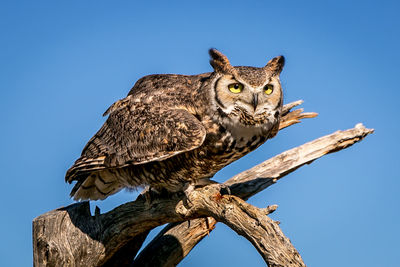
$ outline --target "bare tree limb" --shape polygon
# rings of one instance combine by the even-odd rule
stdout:
[[[141,247],[147,236],[150,231],[151,230],[148,230],[136,236],[132,239],[130,240],[122,247],[109,259],[102,265],[105,267],[112,267],[131,266],[133,263],[134,259]]]
[[[36,241],[35,266],[47,265],[56,266],[97,266],[105,265],[125,245],[133,238],[159,225],[169,222],[175,222],[210,216],[228,225],[239,234],[248,239],[258,250],[270,266],[289,266],[288,263],[296,263],[296,266],[303,266],[301,257],[289,241],[283,234],[276,223],[265,216],[274,208],[260,209],[248,204],[238,197],[220,195],[220,185],[216,184],[197,189],[182,198],[181,194],[174,194],[158,198],[150,206],[141,198],[118,207],[111,211],[100,215],[90,216],[88,203],[74,205],[47,213],[34,220],[34,240]]]
[[[73,265],[79,265],[82,263],[89,265],[95,265],[94,259],[101,259],[102,264],[111,266],[116,265],[121,265],[124,261],[128,262],[134,257],[144,240],[152,226],[151,225],[141,233],[133,233],[127,236],[127,240],[119,240],[109,247],[119,253],[110,253],[106,252],[104,243],[113,231],[120,231],[114,227],[107,227],[107,220],[101,222],[99,212],[96,211],[97,216],[91,217],[88,203],[79,203],[68,207],[49,212],[40,216],[33,221],[33,233],[34,261],[35,265],[62,265],[66,263]],[[292,108],[302,103],[298,101],[287,105],[283,108],[283,117],[287,116]],[[80,246],[82,240],[91,240],[87,245]],[[108,255],[96,255],[100,250],[102,254]],[[88,262],[84,258],[92,258]],[[92,250],[97,252],[91,255]]]
[[[191,229],[192,233],[182,232],[174,237],[181,249],[173,258],[165,245],[171,242],[166,239],[168,231],[180,228],[182,224],[172,226],[159,236],[168,242],[160,243],[160,237],[151,243],[160,245],[151,256],[152,247],[145,249],[137,259],[135,265],[142,259],[148,259],[151,266],[151,258],[160,256],[160,251],[164,251],[163,255],[166,262],[176,264],[198,243],[204,234],[208,234],[216,223],[214,219],[203,219],[209,216],[226,224],[253,243],[269,266],[304,266],[301,258],[290,242],[279,229],[278,225],[265,215],[274,210],[274,206],[264,209],[259,209],[248,204],[238,197],[220,195],[218,185],[212,185],[195,190],[187,196],[178,193],[166,196],[158,196],[150,205],[140,195],[136,201],[124,204],[105,214],[97,213],[91,217],[88,202],[79,203],[43,214],[33,221],[34,266],[114,266],[129,262],[137,252],[149,230],[166,223],[176,223],[191,220],[191,225],[185,229]],[[226,184],[230,186],[232,193],[245,199],[264,189],[288,173],[326,154],[340,150],[360,140],[373,131],[358,125],[356,128],[341,132],[337,132],[281,154],[229,180]],[[316,113],[304,113],[290,110],[300,102],[285,105],[280,129],[298,122],[302,118],[315,117]],[[196,223],[201,220],[205,223]]]
[[[301,121],[301,119],[307,118],[311,118],[315,117],[319,114],[318,113],[312,112],[303,112],[304,110],[303,109],[299,109],[292,111],[293,108],[303,103],[303,101],[302,100],[298,100],[290,103],[283,106],[282,111],[282,113],[280,121],[279,130],[281,130],[285,128],[294,124],[302,122]]]
[[[279,179],[294,171],[305,164],[309,164],[320,157],[340,150],[348,147],[361,140],[369,134],[373,133],[373,129],[367,129],[361,124],[357,124],[356,127],[345,131],[338,131],[282,153],[260,164],[229,179],[225,184],[230,186],[232,194],[240,197],[245,200],[273,184]],[[138,256],[136,260],[141,263],[146,262],[150,267],[158,259],[163,259],[166,263],[177,265],[191,250],[196,245],[215,228],[216,220],[212,218],[208,218],[208,227],[205,227],[203,219],[198,219],[192,220],[189,227],[184,223],[169,225],[158,235],[148,245]],[[180,248],[174,251],[175,246]]]

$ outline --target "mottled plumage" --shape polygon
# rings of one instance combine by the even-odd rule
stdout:
[[[104,124],[83,149],[82,155],[66,173],[66,181],[70,182],[77,181],[71,193],[75,200],[102,199],[124,188],[134,188],[148,185],[157,190],[163,188],[172,191],[179,191],[188,183],[210,178],[220,169],[250,152],[275,135],[278,128],[283,96],[279,78],[284,62],[283,57],[274,58],[263,68],[248,67],[232,67],[225,56],[213,48],[210,52],[214,72],[191,76],[170,74],[146,76],[138,80],[127,96],[113,104],[104,114],[109,116]]]

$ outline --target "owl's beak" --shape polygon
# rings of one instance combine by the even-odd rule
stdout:
[[[252,104],[254,108],[254,112],[255,111],[258,104],[258,94],[253,94],[253,97]]]

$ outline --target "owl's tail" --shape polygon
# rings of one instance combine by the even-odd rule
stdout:
[[[111,195],[116,193],[124,187],[120,183],[111,172],[105,171],[100,172],[94,172],[87,174],[83,174],[76,176],[74,180],[77,180],[77,182],[74,186],[70,194],[71,198],[72,196],[74,200],[102,200]]]
[[[66,182],[71,183],[77,181],[69,195],[75,200],[101,200],[121,190],[123,187],[114,172],[114,171],[106,167],[104,163],[104,156],[95,158],[87,158],[82,155],[67,172],[65,178]]]

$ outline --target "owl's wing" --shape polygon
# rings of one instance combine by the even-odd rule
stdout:
[[[160,161],[181,153],[192,150],[200,146],[203,142],[206,135],[206,131],[202,123],[193,115],[181,107],[177,108],[167,108],[160,106],[155,107],[141,103],[134,102],[129,95],[128,97],[113,104],[106,113],[110,114],[107,120],[102,127],[88,143],[85,147],[80,158],[75,163],[67,172],[66,177],[66,181],[71,182],[78,179],[81,176],[86,176],[92,172],[110,168],[123,167],[132,164],[141,164],[153,161]]]

